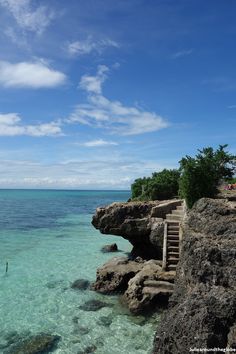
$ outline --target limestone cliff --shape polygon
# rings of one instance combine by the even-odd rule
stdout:
[[[175,282],[174,292],[170,300],[170,308],[165,314],[157,331],[154,343],[154,354],[186,354],[190,352],[190,348],[224,348],[228,347],[236,348],[236,202],[229,202],[225,200],[216,200],[204,198],[198,201],[189,213],[183,226],[183,236],[182,249]]]
[[[103,233],[119,235],[129,240],[134,247],[132,253],[134,257],[140,256],[144,259],[131,261],[127,259],[113,261],[98,269],[97,278],[94,287],[97,291],[106,292],[117,290],[125,291],[125,298],[131,311],[137,313],[154,306],[160,300],[158,293],[172,295],[169,301],[169,309],[165,312],[155,337],[153,354],[188,354],[191,348],[236,348],[236,201],[223,199],[213,199],[203,198],[197,202],[184,220],[182,227],[183,232],[180,259],[174,285],[173,284],[175,274],[162,273],[159,261],[147,261],[152,258],[157,259],[162,259],[163,217],[182,202],[180,200],[160,202],[138,203],[115,203],[105,208],[99,208],[93,219],[93,225]]]
[[[175,207],[181,205],[181,200],[176,199],[176,200],[163,201],[143,202],[114,203],[106,207],[97,209],[92,221],[93,226],[98,229],[104,234],[109,234],[121,236],[129,241],[133,245],[132,256],[135,257],[140,256],[145,259],[162,259],[162,249],[164,229],[164,224],[163,220],[167,214],[171,212]]]

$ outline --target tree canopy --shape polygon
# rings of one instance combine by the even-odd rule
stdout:
[[[132,199],[145,200],[162,200],[172,198],[178,195],[182,198],[186,200],[187,205],[191,208],[195,201],[203,197],[214,197],[217,193],[219,184],[223,180],[234,181],[233,177],[236,170],[236,156],[226,151],[227,145],[219,145],[219,148],[215,150],[211,147],[200,149],[195,157],[185,156],[180,161],[180,169],[165,169],[160,172],[154,172],[151,177],[137,178],[131,186],[132,195]]]
[[[235,171],[236,163],[236,157],[225,150],[228,145],[220,145],[218,149],[214,151],[213,147],[207,147],[199,150],[198,154],[194,157],[187,156],[181,159],[180,164],[181,177],[179,183],[179,195],[186,200],[188,207],[192,207],[195,201],[203,197],[214,197],[217,193],[217,189],[220,183],[223,179],[232,178]]]
[[[132,195],[132,199],[137,198],[141,200],[162,200],[166,199],[171,198],[178,195],[178,183],[180,175],[179,171],[175,169],[170,170],[166,169],[160,172],[153,172],[152,177],[146,178],[140,178],[135,180],[131,187]]]

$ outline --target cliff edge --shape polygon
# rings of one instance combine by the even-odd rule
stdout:
[[[142,257],[144,259],[162,259],[163,236],[164,232],[164,217],[183,202],[177,198],[172,200],[160,201],[138,202],[114,203],[105,207],[97,208],[95,215],[93,216],[92,223],[95,228],[99,229],[101,233],[121,236],[129,241],[134,246],[131,254],[134,258],[138,256]]]
[[[183,233],[182,248],[175,281],[174,292],[170,299],[169,306],[157,330],[154,342],[154,354],[186,354],[195,348],[236,348],[236,202],[230,202],[226,200],[218,200],[203,198],[198,201],[188,214],[183,227]],[[223,351],[214,351],[218,353]]]

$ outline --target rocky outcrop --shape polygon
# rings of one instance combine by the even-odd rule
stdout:
[[[142,270],[137,273],[128,283],[128,287],[124,295],[124,298],[127,304],[130,311],[134,314],[138,314],[149,311],[150,309],[154,309],[155,305],[160,305],[167,304],[168,298],[173,292],[173,284],[175,276],[175,272],[163,272],[159,261],[153,260],[149,260],[143,264]]]
[[[119,292],[123,292],[127,289],[129,280],[133,277],[142,269],[143,265],[142,263],[133,261],[129,261],[127,257],[114,257],[103,265],[103,266],[97,269],[96,282],[92,285],[92,289],[104,294]]]
[[[124,293],[123,300],[122,302],[126,304],[130,311],[134,314],[146,313],[158,305],[162,306],[167,304],[169,296],[173,293],[173,284],[175,276],[175,272],[162,272],[162,261],[154,260],[145,261],[138,257],[133,261],[125,257],[115,257],[106,263],[97,270],[97,278],[95,283],[93,284],[92,289],[104,294],[119,293]]]
[[[167,214],[171,212],[177,206],[181,205],[181,200],[177,200],[143,202],[114,203],[106,207],[97,209],[92,221],[95,228],[99,229],[101,233],[121,236],[129,241],[133,246],[132,254],[133,258],[140,256],[145,259],[162,259],[162,251],[164,223],[163,220]]]
[[[183,226],[183,234],[182,249],[175,282],[174,292],[170,299],[170,308],[165,314],[157,331],[154,343],[154,354],[188,354],[191,348],[231,348],[235,346],[236,310],[236,203],[223,200],[216,200],[204,198],[197,202],[189,213]]]

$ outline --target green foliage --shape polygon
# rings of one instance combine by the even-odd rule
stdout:
[[[217,187],[222,179],[232,178],[236,167],[236,156],[232,155],[225,151],[226,145],[220,145],[218,149],[215,152],[211,146],[198,151],[200,152],[194,158],[187,156],[180,161],[181,178],[179,184],[179,195],[186,200],[188,207],[192,207],[195,201],[203,197],[214,197],[217,192]]]
[[[148,184],[148,180],[149,182],[150,178],[143,177],[145,178],[139,178],[134,181],[134,182],[131,186],[132,199],[139,199],[142,195],[144,198],[141,200],[145,200],[144,192]]]
[[[229,184],[235,184],[236,182],[236,177],[232,177],[234,178],[226,179],[226,182]]]
[[[178,194],[178,183],[180,176],[180,172],[175,169],[171,170],[165,169],[160,172],[156,172],[152,174],[152,177],[148,178],[140,178],[135,180],[131,187],[132,195],[132,199],[145,200],[162,200],[172,198]]]

